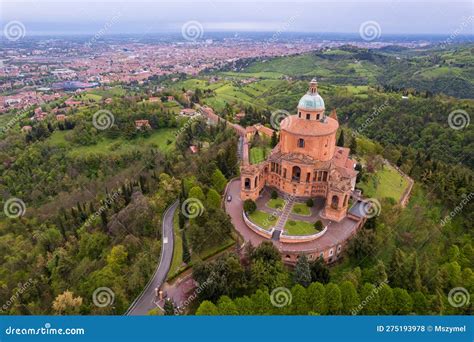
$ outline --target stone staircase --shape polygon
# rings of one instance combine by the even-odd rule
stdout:
[[[282,211],[276,226],[275,227],[275,231],[277,231],[282,232],[289,215],[290,214],[295,200],[294,197],[288,197],[290,198],[286,198],[286,203]],[[279,236],[278,234],[278,238],[279,240]]]

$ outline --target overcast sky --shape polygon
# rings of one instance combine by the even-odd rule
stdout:
[[[23,24],[29,34],[60,34],[79,33],[90,34],[106,27],[107,34],[122,33],[132,33],[179,32],[185,22],[195,20],[201,24],[205,32],[218,31],[272,31],[279,30],[301,32],[326,32],[357,33],[362,23],[374,20],[380,27],[382,33],[391,34],[425,33],[430,34],[451,34],[457,30],[464,34],[474,34],[474,1],[424,0],[419,1],[399,0],[382,0],[360,1],[352,0],[338,1],[297,1],[232,1],[218,0],[196,1],[184,0],[172,1],[150,0],[127,1],[107,0],[1,0],[0,9],[0,16],[3,26],[10,21],[17,20]]]

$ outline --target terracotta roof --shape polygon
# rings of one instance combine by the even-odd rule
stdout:
[[[285,131],[289,133],[298,135],[315,136],[322,136],[329,135],[337,131],[339,125],[337,121],[329,117],[325,117],[324,122],[320,120],[308,120],[300,118],[296,115],[292,115],[287,117],[281,122],[280,126],[281,130]]]

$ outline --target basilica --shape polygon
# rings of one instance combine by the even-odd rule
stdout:
[[[257,200],[265,187],[275,189],[286,198],[290,197],[299,200],[314,198],[324,198],[325,202],[321,217],[338,222],[346,217],[351,194],[355,187],[357,172],[355,168],[356,162],[350,158],[350,149],[336,145],[336,137],[339,124],[336,111],[326,114],[324,101],[318,92],[318,83],[314,78],[309,84],[309,88],[307,92],[299,101],[296,114],[288,116],[281,121],[280,126],[279,141],[265,160],[257,164],[251,164],[245,161],[241,166],[241,191],[240,196],[242,200],[250,199]]]

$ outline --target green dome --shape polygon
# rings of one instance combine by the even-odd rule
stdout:
[[[298,104],[298,108],[309,110],[324,110],[325,106],[324,101],[321,96],[317,93],[312,94],[308,93],[309,94],[306,94],[300,99]]]

